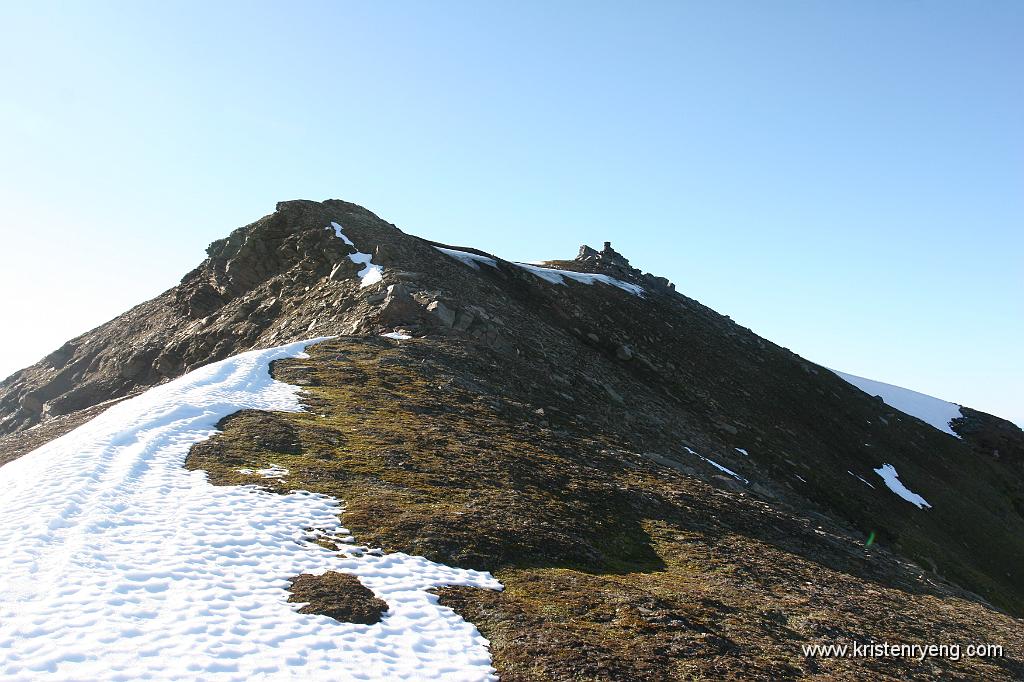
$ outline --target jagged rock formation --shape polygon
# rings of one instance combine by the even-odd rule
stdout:
[[[641,281],[646,285],[658,290],[675,291],[675,285],[663,277],[656,276],[650,273],[643,273],[639,270],[631,266],[628,260],[612,248],[611,243],[606,241],[602,250],[599,252],[586,245],[582,245],[577,256],[574,260],[574,264],[583,265],[585,270],[591,272],[599,272],[634,281]]]
[[[549,261],[546,269],[509,262],[468,247],[451,247],[410,236],[353,203],[293,201],[210,246],[207,259],[169,291],[73,341],[0,385],[0,452],[17,453],[16,442],[53,437],[113,400],[238,351],[319,336],[340,337],[310,350],[311,358],[275,364],[275,377],[307,388],[308,414],[250,415],[224,421],[224,433],[192,451],[189,466],[207,470],[215,483],[241,483],[238,468],[280,463],[292,473],[280,485],[340,496],[347,502],[346,525],[368,542],[466,567],[492,569],[509,589],[493,596],[448,589],[442,598],[479,625],[492,642],[502,679],[626,679],[847,677],[886,673],[880,662],[802,660],[795,643],[829,637],[865,640],[914,631],[916,640],[937,641],[999,641],[1011,649],[1003,662],[931,662],[925,671],[900,661],[892,675],[1011,678],[1024,675],[1020,620],[1024,605],[1024,435],[1010,423],[965,408],[958,440],[875,400],[832,374],[675,291],[670,281],[636,269],[606,242],[601,252],[584,245],[576,259]],[[921,510],[892,493],[873,470],[893,463],[904,481],[933,505]],[[378,282],[364,278],[360,252],[384,268]]]

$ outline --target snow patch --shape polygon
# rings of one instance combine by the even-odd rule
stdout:
[[[372,263],[372,254],[358,252],[348,255],[349,259],[354,263],[363,266],[361,270],[357,273],[361,280],[360,288],[364,288],[381,281],[383,273],[383,267]],[[336,236],[346,244],[355,248],[355,244],[344,234],[341,226],[333,221],[328,229],[333,227]]]
[[[355,246],[353,242],[344,234],[341,226],[337,222],[332,222],[331,225],[335,232],[336,237],[340,239],[345,243],[350,246]]]
[[[547,282],[558,285],[564,285],[566,278],[588,285],[598,282],[608,285],[617,287],[639,297],[644,297],[644,290],[641,286],[623,281],[603,274],[586,273],[543,267],[536,263],[527,263],[515,262],[514,265],[530,272]],[[444,247],[434,246],[437,250],[479,271],[481,263],[494,267],[498,267],[495,259],[477,254]]]
[[[447,248],[434,246],[434,248],[476,270],[480,270],[480,263],[484,264],[497,268],[497,263],[495,259],[473,253]]]
[[[746,450],[742,448],[734,448],[736,451],[745,456],[749,457],[749,452]]]
[[[847,473],[856,478],[869,487],[875,490],[875,486],[863,478],[856,474],[851,471],[847,470]]]
[[[749,480],[741,476],[735,472],[709,458],[705,457],[685,445],[684,447],[689,453],[694,455],[721,471],[749,485]]]
[[[903,499],[913,504],[919,508],[928,507],[933,507],[923,497],[911,491],[899,480],[897,470],[890,464],[886,463],[881,467],[873,470],[880,476],[881,476],[890,490]]]
[[[565,277],[587,285],[597,282],[617,287],[639,297],[644,297],[644,289],[638,285],[622,281],[603,274],[586,273],[542,267],[537,265],[517,262],[515,265],[532,273],[545,281],[558,285],[565,285]]]
[[[407,340],[413,338],[411,335],[405,334],[398,332],[389,332],[380,334],[380,336],[387,338],[398,340]]]
[[[836,375],[870,395],[881,397],[886,404],[921,420],[939,430],[959,438],[950,426],[951,420],[963,417],[958,405],[911,390],[833,370]]]
[[[271,379],[267,368],[274,359],[304,356],[305,341],[270,349],[247,352],[196,370],[115,405],[87,423],[0,469],[0,679],[14,680],[206,679],[396,680],[405,679],[494,680],[486,638],[426,590],[447,584],[502,589],[489,573],[447,567],[416,556],[368,551],[333,552],[312,542],[314,535],[351,543],[351,534],[339,523],[339,500],[300,490],[281,495],[253,486],[212,486],[202,471],[188,471],[182,465],[191,445],[215,435],[218,420],[241,409],[299,411],[298,388]],[[371,626],[338,622],[326,616],[296,613],[300,605],[287,603],[288,577],[331,570],[352,574],[390,606],[380,623]]]

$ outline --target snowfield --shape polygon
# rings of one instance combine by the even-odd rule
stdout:
[[[309,542],[312,536],[348,537],[339,520],[340,502],[330,497],[299,491],[280,496],[253,486],[212,486],[203,472],[185,470],[182,465],[191,445],[213,436],[218,420],[242,408],[298,412],[298,388],[271,379],[267,368],[274,359],[303,356],[304,347],[321,339],[242,354],[207,366],[116,405],[86,424],[0,469],[0,678],[7,680],[256,680],[394,680],[398,679],[495,680],[486,641],[476,629],[425,591],[446,584],[502,589],[490,574],[453,568],[404,554],[336,553]],[[353,574],[391,607],[380,623],[369,626],[338,622],[326,616],[297,614],[300,604],[288,604],[288,577],[330,570]]]
[[[959,438],[950,426],[951,420],[963,417],[958,405],[911,390],[837,371],[831,370],[838,376],[871,396],[880,396],[885,403],[905,413],[918,418],[939,430]]]

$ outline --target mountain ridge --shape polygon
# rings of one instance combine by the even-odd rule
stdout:
[[[210,245],[207,259],[176,287],[77,339],[0,384],[0,445],[9,453],[15,440],[47,440],[114,401],[243,350],[318,336],[336,337],[310,349],[310,360],[278,361],[271,374],[303,389],[308,414],[242,414],[224,419],[218,435],[193,447],[185,466],[206,471],[215,484],[235,485],[249,481],[238,469],[258,470],[277,463],[292,472],[276,489],[300,487],[346,500],[346,525],[377,546],[469,568],[493,570],[510,589],[498,596],[449,589],[443,598],[491,637],[497,668],[504,679],[564,678],[568,669],[620,680],[640,650],[655,660],[640,679],[672,679],[673,658],[685,657],[688,674],[711,674],[691,657],[711,657],[733,676],[771,678],[816,675],[815,665],[853,676],[857,664],[801,661],[754,611],[792,612],[778,623],[808,639],[847,625],[847,634],[870,637],[870,626],[907,628],[912,614],[937,638],[966,627],[937,604],[955,604],[994,632],[1006,632],[994,613],[1024,614],[1024,609],[1024,451],[1021,433],[1006,421],[964,407],[950,437],[680,293],[667,281],[634,268],[608,244],[600,251],[583,246],[576,260],[517,265],[470,247],[452,247],[411,236],[353,203],[296,201]],[[542,603],[524,596],[526,585],[583,610],[546,615]],[[930,506],[919,509],[886,483],[886,464]],[[795,601],[765,586],[807,582]],[[735,648],[759,651],[776,663],[740,661]],[[574,647],[603,663],[596,668],[560,650]],[[616,625],[615,607],[634,613],[632,625]],[[706,614],[680,604],[683,593],[706,605]],[[881,588],[889,607],[872,607],[869,595]],[[1002,673],[1021,671],[1016,648]],[[380,280],[367,282],[367,265],[381,266]],[[822,605],[813,589],[828,591],[835,604]],[[681,642],[658,653],[658,638]],[[733,606],[720,585],[738,590]],[[821,574],[845,589],[829,592]],[[816,630],[813,612],[829,625]],[[728,608],[750,613],[736,621]]]

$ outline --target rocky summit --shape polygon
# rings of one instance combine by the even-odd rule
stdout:
[[[184,465],[217,486],[256,485],[287,498],[296,489],[343,501],[343,527],[377,557],[403,556],[493,575],[501,591],[466,581],[432,589],[432,595],[489,640],[490,665],[501,680],[1024,679],[1024,432],[1006,420],[962,406],[948,434],[687,297],[665,278],[639,270],[607,241],[600,250],[583,245],[575,259],[516,264],[466,245],[447,245],[412,236],[354,203],[285,201],[271,214],[209,245],[206,259],[175,287],[68,343],[0,383],[0,463],[11,462],[146,392],[218,360],[307,339],[326,339],[269,365],[272,378],[300,388],[302,411],[240,410],[219,419],[216,435],[192,444]],[[395,598],[334,569],[291,576],[280,589],[307,614],[379,628],[387,626]],[[1001,646],[983,655],[810,655],[807,646],[873,643]],[[342,552],[347,539],[320,532],[313,540],[327,551]]]

